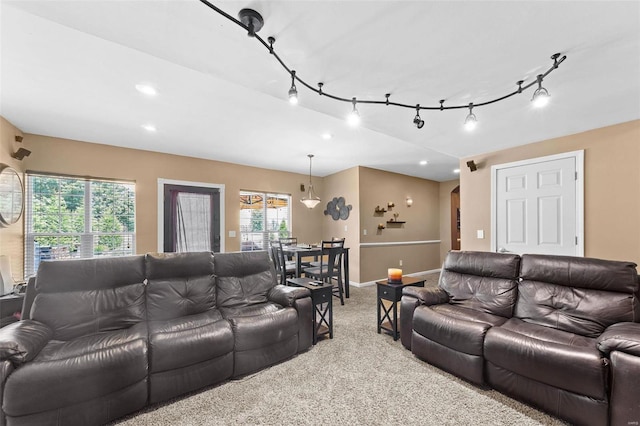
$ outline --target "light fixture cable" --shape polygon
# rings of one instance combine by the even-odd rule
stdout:
[[[354,97],[350,98],[334,95],[323,90],[324,83],[318,82],[317,88],[307,83],[288,67],[275,51],[273,45],[276,41],[274,37],[268,37],[268,43],[256,33],[265,23],[259,13],[251,9],[241,9],[240,14],[240,21],[206,0],[198,0],[222,16],[233,22],[247,31],[249,36],[258,40],[292,77],[292,89],[296,81],[317,94],[342,102],[353,102],[354,111],[356,103],[364,104],[383,105],[415,109],[419,114],[419,110],[449,110],[469,108],[469,105],[456,105],[444,106],[445,100],[440,100],[438,106],[423,106],[419,104],[417,106],[398,102],[389,101],[390,94],[385,94],[386,99],[382,101],[372,100],[358,100]],[[536,79],[523,86],[524,81],[520,80],[516,83],[517,89],[503,96],[486,101],[473,103],[474,108],[486,106],[509,98],[526,90],[536,84],[546,92],[547,97],[549,96],[547,90],[541,87],[541,82],[566,59],[566,55],[557,52],[551,56],[554,64],[545,72],[538,75]]]

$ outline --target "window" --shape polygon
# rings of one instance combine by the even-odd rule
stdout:
[[[102,256],[120,256],[135,254],[135,184],[131,183],[60,176],[43,175],[28,173],[27,178],[25,257],[25,277],[35,274],[41,260],[52,259],[87,258]]]
[[[291,197],[287,194],[278,194],[240,191],[240,225],[241,251],[267,250],[269,241],[290,236],[290,225],[291,221],[290,210]]]

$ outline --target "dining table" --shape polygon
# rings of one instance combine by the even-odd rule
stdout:
[[[302,260],[303,258],[312,257],[317,260],[322,254],[322,250],[321,246],[300,244],[298,245],[283,246],[282,250],[285,256],[294,258],[296,265],[296,277],[301,278],[304,271],[303,272]],[[345,297],[349,298],[349,247],[342,247],[342,265],[344,288]]]

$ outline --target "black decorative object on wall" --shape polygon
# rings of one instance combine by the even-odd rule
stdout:
[[[331,201],[327,203],[327,207],[323,214],[330,215],[333,220],[344,220],[348,219],[352,205],[346,205],[345,197],[334,197]]]

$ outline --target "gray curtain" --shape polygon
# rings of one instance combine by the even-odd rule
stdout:
[[[211,251],[211,196],[208,194],[204,194],[181,192],[177,192],[176,197],[176,243],[175,252]]]

